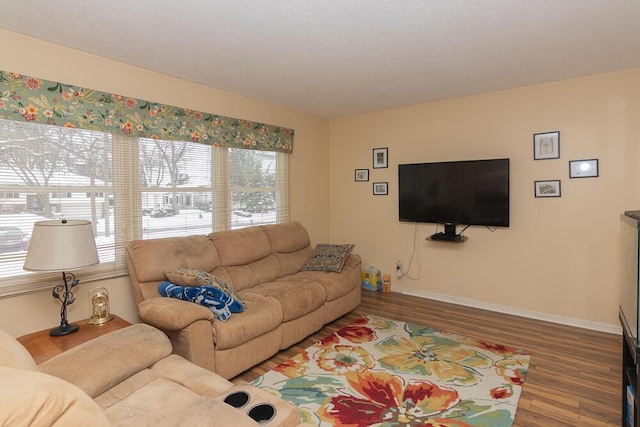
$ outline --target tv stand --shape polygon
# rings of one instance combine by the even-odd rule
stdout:
[[[427,240],[436,241],[441,241],[457,243],[461,243],[467,240],[467,237],[462,235],[458,234],[452,236],[442,232],[439,232],[427,237]]]
[[[638,404],[640,400],[637,396],[640,385],[640,365],[638,364],[640,355],[640,347],[638,347],[637,340],[633,338],[629,332],[629,328],[620,307],[619,312],[619,318],[623,329],[622,346],[622,425],[636,427],[640,426],[640,418],[638,415]]]
[[[450,242],[461,243],[467,240],[467,237],[461,235],[456,233],[456,224],[452,223],[444,223],[444,232],[439,232],[434,234],[427,238],[428,240],[439,241],[445,241]]]

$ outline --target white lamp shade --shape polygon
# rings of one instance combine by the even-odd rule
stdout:
[[[50,220],[35,222],[24,265],[24,270],[47,271],[66,271],[80,268],[100,263],[95,242],[93,228],[90,221],[82,220]]]

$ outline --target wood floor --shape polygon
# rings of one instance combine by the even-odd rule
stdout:
[[[532,355],[529,369],[516,413],[514,426],[581,426],[621,426],[621,336],[535,320],[395,293],[386,294],[377,292],[363,291],[362,303],[356,310],[328,325],[310,337],[235,378],[231,381],[251,381],[328,335],[345,326],[361,315],[370,314],[423,325],[446,331],[527,350]]]

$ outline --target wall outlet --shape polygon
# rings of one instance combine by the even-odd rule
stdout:
[[[404,274],[404,270],[403,263],[400,259],[396,263],[396,271],[397,277],[401,278]]]

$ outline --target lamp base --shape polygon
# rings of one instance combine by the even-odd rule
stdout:
[[[74,324],[61,324],[60,326],[49,331],[49,335],[52,336],[62,336],[70,334],[77,331],[79,328],[79,326]]]

